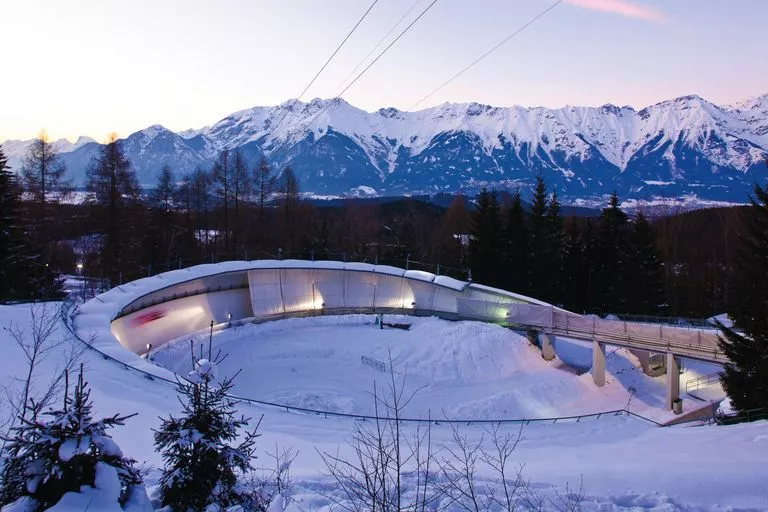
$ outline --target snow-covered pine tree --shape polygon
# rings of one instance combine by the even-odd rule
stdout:
[[[78,493],[89,487],[99,491],[101,503],[113,496],[112,503],[124,506],[127,502],[148,504],[140,472],[134,465],[134,460],[124,457],[120,449],[107,433],[109,429],[122,425],[130,416],[113,415],[94,422],[92,414],[92,404],[81,366],[76,385],[71,397],[66,389],[62,408],[49,411],[31,419],[21,419],[21,423],[12,429],[2,461],[3,475],[0,484],[0,505],[23,501],[25,510],[44,511],[57,503],[68,493]]]
[[[238,444],[241,429],[248,426],[250,419],[236,416],[238,402],[227,396],[233,385],[233,377],[217,380],[217,364],[207,359],[193,360],[194,370],[189,373],[188,380],[178,380],[178,389],[184,410],[182,416],[163,419],[160,428],[155,431],[155,447],[162,455],[165,465],[161,479],[161,504],[179,512],[212,510],[224,510],[230,506],[247,505],[249,510],[265,511],[269,500],[253,494],[245,484],[253,469],[251,462],[255,457],[255,441],[257,437],[258,422],[253,431],[245,431]]]

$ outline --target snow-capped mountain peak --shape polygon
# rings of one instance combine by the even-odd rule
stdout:
[[[695,94],[660,102],[642,109],[608,104],[597,107],[567,106],[556,108],[511,106],[498,107],[475,102],[442,104],[412,112],[389,107],[368,112],[339,99],[288,100],[276,106],[257,106],[235,112],[207,127],[175,133],[157,124],[126,137],[124,143],[143,183],[152,183],[161,165],[170,164],[179,174],[210,165],[221,150],[241,150],[250,162],[265,155],[279,168],[289,163],[295,168],[305,191],[340,194],[366,187],[391,193],[466,190],[483,186],[518,186],[530,183],[537,174],[543,174],[565,195],[594,195],[614,191],[631,194],[692,192],[740,198],[741,190],[768,155],[768,94],[721,107]],[[60,140],[57,147],[76,173],[97,146],[90,139],[82,139],[73,144]],[[4,148],[16,169],[30,141],[5,141]]]

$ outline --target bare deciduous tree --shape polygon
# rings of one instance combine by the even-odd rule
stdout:
[[[30,305],[30,318],[28,327],[13,323],[1,329],[7,333],[24,356],[25,366],[20,376],[12,377],[10,382],[2,386],[2,392],[7,409],[4,413],[3,430],[6,431],[20,421],[31,421],[58,396],[61,391],[66,371],[74,368],[81,357],[84,347],[75,343],[68,337],[62,337],[57,331],[59,319],[58,308],[49,303],[38,303]],[[57,360],[50,365],[45,364],[57,355]],[[44,374],[48,375],[47,381]]]
[[[418,390],[406,394],[404,378],[399,380],[395,375],[390,354],[389,361],[389,379],[387,388],[383,394],[379,394],[375,382],[373,394],[375,418],[371,427],[358,422],[350,445],[355,455],[349,461],[338,453],[334,455],[327,452],[319,453],[330,475],[344,496],[343,500],[330,496],[326,496],[340,508],[351,512],[376,511],[382,512],[417,511],[432,510],[441,496],[434,484],[434,454],[432,449],[431,422],[419,423],[412,435],[403,431],[403,412]]]

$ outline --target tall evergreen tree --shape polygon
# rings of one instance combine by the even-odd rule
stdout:
[[[507,218],[505,228],[505,270],[506,276],[505,283],[508,290],[523,294],[529,293],[529,278],[530,274],[529,265],[529,235],[520,191],[518,189],[513,196],[511,204],[507,212]]]
[[[470,231],[471,218],[466,206],[466,198],[462,193],[458,193],[452,201],[435,233],[433,241],[433,260],[442,265],[457,268],[462,267],[465,263],[465,248],[467,237]]]
[[[42,256],[45,247],[40,245],[39,237],[31,234],[35,228],[24,221],[26,212],[23,207],[21,197],[22,189],[16,176],[7,164],[7,159],[0,146],[0,300],[36,299],[41,298],[54,298],[62,296],[62,280],[56,271]]]
[[[588,307],[588,290],[589,268],[586,258],[587,242],[586,237],[587,233],[582,230],[576,217],[572,216],[565,223],[563,238],[563,261],[561,301],[566,308],[578,312],[585,312]]]
[[[477,206],[472,216],[472,224],[469,248],[469,261],[473,280],[479,283],[494,286],[502,286],[504,277],[503,258],[504,247],[500,208],[496,193],[483,188],[477,198]]]
[[[20,226],[22,212],[21,205],[21,187],[17,181],[16,176],[7,164],[7,158],[4,153],[2,146],[0,146],[0,300],[25,298],[32,293],[28,286],[24,286],[25,274],[24,269],[28,266],[24,260],[25,249],[23,231]]]
[[[548,269],[548,273],[547,288],[545,292],[546,300],[556,304],[563,304],[562,280],[564,251],[563,240],[564,236],[563,223],[558,195],[556,189],[550,196],[546,219],[547,221],[547,237],[548,247],[547,252],[548,260],[545,262]]]
[[[628,246],[628,216],[621,210],[618,195],[614,192],[609,201],[608,207],[604,208],[600,217],[597,238],[597,256],[595,272],[595,288],[596,308],[599,313],[625,313],[627,309],[627,294],[626,277]]]
[[[666,302],[665,295],[664,268],[656,244],[655,236],[647,219],[643,213],[639,212],[633,223],[629,242],[628,264],[626,269],[627,291],[627,311],[635,314],[648,315],[657,315],[664,312]]]
[[[152,206],[160,209],[166,213],[170,213],[173,208],[173,202],[178,189],[173,171],[169,165],[163,165],[157,178],[158,182],[151,195],[151,202]]]
[[[552,221],[549,215],[549,202],[546,185],[541,175],[538,175],[532,199],[529,220],[530,232],[530,252],[529,256],[530,268],[530,291],[533,296],[546,301],[550,301],[554,286],[553,266],[552,257],[552,238],[551,233]]]
[[[586,273],[585,280],[584,303],[584,312],[598,313],[600,311],[599,306],[600,301],[599,297],[600,293],[599,272],[600,260],[599,237],[599,231],[595,222],[591,219],[587,218],[583,229],[582,238],[584,258],[584,268]]]
[[[738,292],[732,294],[728,312],[734,327],[719,326],[722,331],[720,346],[730,361],[724,365],[721,380],[734,408],[742,412],[757,408],[768,409],[768,313],[768,238],[768,189],[755,184],[754,197],[750,198],[750,206],[745,213],[744,231],[740,233],[736,264],[732,283]]]
[[[121,141],[113,134],[109,142],[101,149],[100,153],[92,162],[87,174],[87,190],[90,194],[93,222],[103,237],[101,256],[102,260],[103,275],[115,286],[121,281],[122,271],[131,268],[130,255],[136,252],[132,248],[135,232],[132,228],[137,215],[136,209],[141,191],[131,163],[125,155]]]

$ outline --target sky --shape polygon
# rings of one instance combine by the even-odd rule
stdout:
[[[232,112],[259,105],[275,105],[297,97],[374,0],[0,0],[3,21],[0,33],[0,140],[33,138],[44,128],[52,139],[90,136],[102,141],[112,132],[122,137],[155,123],[177,131],[211,125]],[[423,108],[446,102],[478,102],[499,106],[629,105],[639,108],[681,95],[696,94],[721,105],[768,92],[764,33],[768,10],[767,0],[563,0],[557,6],[452,83],[417,106]],[[349,103],[369,111],[392,106],[406,110],[479,56],[553,4],[555,0],[440,0],[377,62],[343,96]],[[349,75],[410,8],[410,15],[379,48],[383,47],[432,0],[378,0],[362,23],[301,100],[336,97]]]

